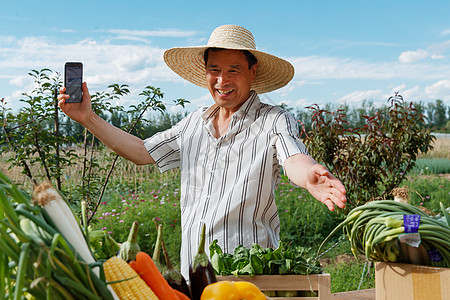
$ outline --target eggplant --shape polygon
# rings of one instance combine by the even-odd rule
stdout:
[[[200,300],[201,295],[203,291],[206,286],[217,281],[216,277],[215,272],[209,259],[205,252],[205,235],[206,227],[205,223],[203,223],[201,236],[197,254],[194,258],[193,263],[189,267],[189,277],[191,290],[192,300]]]
[[[162,231],[162,225],[160,224],[158,228],[158,235],[160,238],[160,243],[162,247],[163,252],[166,264],[166,269],[164,273],[163,272],[163,276],[171,287],[183,293],[190,298],[191,298],[189,287],[185,279],[182,275],[180,271],[174,268],[171,262],[165,246]]]

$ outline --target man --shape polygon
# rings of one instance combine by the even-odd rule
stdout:
[[[298,137],[298,124],[292,116],[278,107],[261,103],[257,94],[275,90],[287,84],[293,78],[294,70],[289,62],[256,49],[252,34],[243,27],[232,25],[223,25],[214,30],[206,46],[168,49],[164,54],[164,60],[170,68],[182,77],[195,84],[209,89],[215,104],[208,108],[202,108],[190,114],[172,128],[144,140],[126,133],[104,121],[92,111],[87,85],[83,83],[83,102],[75,104],[64,102],[71,96],[63,94],[59,96],[61,108],[68,116],[82,124],[116,153],[138,164],[156,163],[161,172],[177,167],[181,169],[181,224],[182,228],[181,269],[184,276],[188,279],[188,267],[197,251],[199,234],[203,221],[207,227],[207,244],[216,239],[224,251],[232,253],[236,246],[241,245],[248,247],[255,242],[264,247],[277,247],[280,227],[274,196],[274,190],[278,182],[282,166],[293,184],[305,188],[317,199],[333,210],[335,205],[345,207],[345,187],[325,167],[317,163],[308,155],[305,147]]]

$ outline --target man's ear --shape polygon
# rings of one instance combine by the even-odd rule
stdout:
[[[256,79],[257,65],[257,63],[255,64],[251,67],[252,81],[253,83]]]

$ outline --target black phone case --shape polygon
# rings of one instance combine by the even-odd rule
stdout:
[[[70,95],[70,98],[65,103],[78,103],[82,101],[82,85],[83,67],[82,63],[78,62],[66,62],[65,67],[64,85],[66,89],[65,95],[66,94]]]

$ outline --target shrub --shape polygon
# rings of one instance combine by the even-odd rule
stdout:
[[[419,152],[425,153],[432,148],[432,143],[435,137],[422,128],[425,117],[415,108],[413,103],[406,103],[399,94],[389,98],[390,106],[384,111],[376,111],[373,116],[364,116],[366,123],[362,128],[347,128],[346,115],[340,110],[334,113],[321,109],[316,105],[310,107],[314,112],[312,117],[313,121],[311,131],[305,134],[304,141],[311,155],[317,160],[327,166],[330,171],[343,182],[346,188],[348,203],[346,210],[347,211],[372,199],[386,196],[402,182],[406,173],[414,167],[415,161]]]

